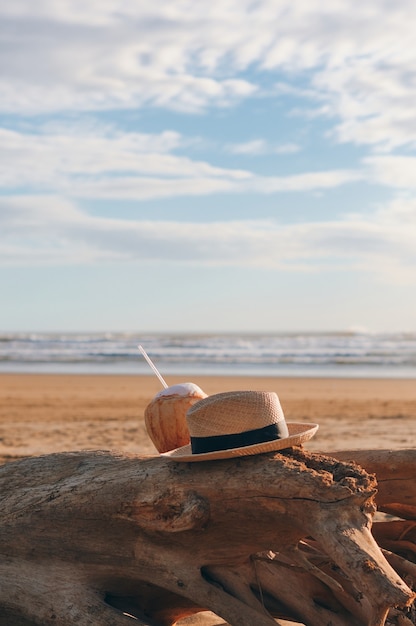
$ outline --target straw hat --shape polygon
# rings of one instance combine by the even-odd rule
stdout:
[[[259,454],[283,449],[304,443],[314,435],[318,428],[318,424],[286,423],[277,394],[273,392],[255,391],[235,391],[211,395],[199,401],[188,410],[186,416],[191,443],[165,453],[161,455],[176,461],[193,462]]]

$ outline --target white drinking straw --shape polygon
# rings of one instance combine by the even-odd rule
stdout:
[[[144,357],[162,384],[164,388],[168,388],[168,385],[156,367],[147,354],[144,349],[141,345],[138,345],[138,347]]]

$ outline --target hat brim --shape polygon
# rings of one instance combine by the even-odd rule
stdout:
[[[287,423],[289,433],[288,437],[237,448],[213,451],[208,453],[192,454],[191,443],[181,447],[167,452],[161,453],[161,456],[180,462],[197,462],[211,460],[216,460],[260,454],[288,448],[302,444],[312,438],[319,428],[319,424],[301,423]]]

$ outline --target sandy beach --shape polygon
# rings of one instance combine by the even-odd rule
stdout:
[[[0,462],[6,462],[27,456],[34,456],[54,452],[87,449],[109,449],[141,454],[157,454],[147,434],[144,423],[144,408],[160,389],[160,383],[154,376],[48,375],[2,374],[0,378]],[[399,449],[416,446],[416,380],[402,379],[270,378],[198,377],[191,380],[209,394],[230,390],[247,389],[275,391],[279,397],[287,420],[317,423],[321,426],[316,436],[304,446],[309,450],[326,452],[344,449],[381,448]],[[181,623],[191,626],[206,626],[224,623],[211,613],[202,613]],[[169,384],[185,382],[183,378],[169,377]]]
[[[155,376],[79,375],[48,375],[2,374],[0,378],[0,461],[60,451],[87,449],[111,449],[142,454],[154,454],[156,451],[145,430],[143,416],[146,405],[160,389],[160,383]],[[275,391],[279,396],[287,421],[300,421],[318,423],[320,427],[317,435],[305,446],[312,451],[370,448],[398,448],[414,447],[416,443],[416,380],[406,379],[267,378],[208,377],[198,376],[192,380],[208,394],[239,389],[251,389]],[[184,382],[183,378],[169,377],[169,384]]]

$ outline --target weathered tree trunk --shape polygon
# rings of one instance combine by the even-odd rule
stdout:
[[[158,457],[119,456],[105,452],[60,453],[16,462],[0,467],[0,494],[3,502],[0,517],[0,624],[6,626],[118,626],[135,623],[151,626],[168,626],[187,615],[203,610],[211,610],[233,626],[263,626],[276,623],[274,617],[287,617],[312,626],[372,626],[416,624],[411,607],[416,566],[407,558],[400,557],[389,548],[386,559],[371,533],[376,478],[356,465],[321,455],[307,453],[298,447],[284,453],[193,464],[177,463]],[[416,505],[411,488],[403,503],[398,492],[396,504]],[[409,451],[409,458],[416,462],[416,451]],[[388,492],[386,475],[383,494]]]
[[[330,452],[324,453],[342,461],[355,462],[364,468],[370,473],[376,474],[378,492],[376,497],[378,510],[407,519],[416,519],[416,449],[404,449],[402,450],[363,450]]]

